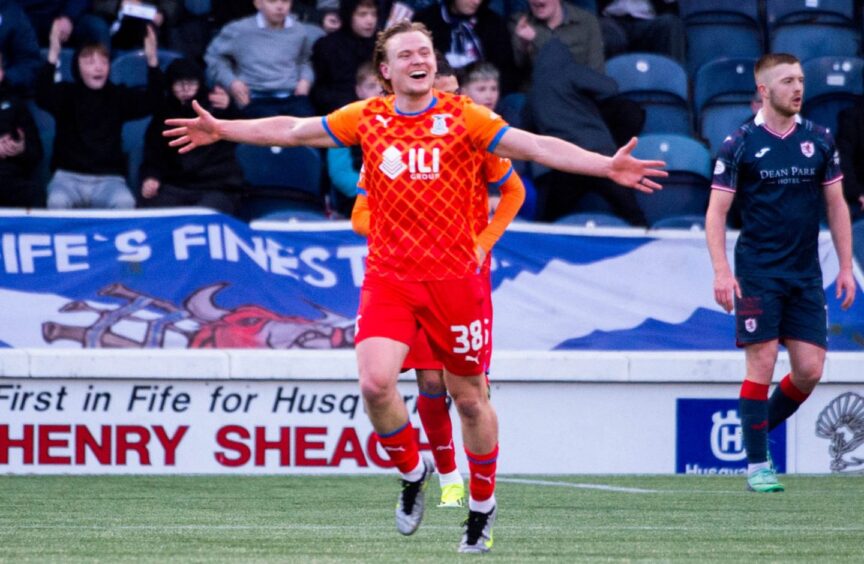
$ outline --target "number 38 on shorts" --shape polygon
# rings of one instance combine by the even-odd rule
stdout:
[[[453,343],[452,352],[455,354],[464,354],[467,361],[471,361],[481,364],[480,354],[488,345],[490,340],[489,329],[489,319],[481,320],[477,319],[466,325],[451,325],[450,329],[453,334]],[[473,357],[470,353],[474,353]]]

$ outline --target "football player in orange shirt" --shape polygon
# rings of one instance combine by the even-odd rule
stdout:
[[[565,141],[509,127],[499,116],[464,97],[432,90],[436,67],[430,32],[421,24],[402,21],[379,33],[373,60],[383,85],[394,94],[351,103],[323,118],[274,117],[249,120],[218,120],[196,104],[197,118],[166,120],[165,136],[183,153],[219,140],[265,145],[330,147],[361,144],[364,156],[364,171],[371,213],[368,257],[355,338],[361,391],[368,416],[383,446],[402,475],[403,483],[396,510],[397,531],[408,536],[419,527],[425,506],[423,493],[433,468],[420,457],[413,428],[397,385],[398,376],[419,324],[423,327],[445,368],[445,382],[459,413],[472,482],[494,485],[498,447],[497,416],[489,400],[482,362],[487,348],[483,333],[483,281],[479,271],[487,252],[476,243],[471,212],[474,186],[487,151],[508,158],[533,161],[564,172],[606,177],[622,185],[649,193],[662,187],[652,179],[666,176],[663,162],[634,159],[635,137],[611,157],[588,151]],[[470,553],[489,552],[497,510],[494,493],[487,499],[469,499],[469,515],[458,551]]]
[[[417,332],[401,371],[415,370],[419,392],[417,411],[431,451],[439,478],[441,492],[438,507],[460,507],[464,505],[465,490],[463,480],[457,465],[442,362],[437,359],[422,327]],[[472,212],[475,218],[474,231],[477,235],[477,243],[488,253],[481,272],[484,280],[485,306],[483,321],[483,335],[487,342],[487,357],[481,361],[488,375],[491,358],[492,305],[490,272],[491,258],[488,254],[516,215],[525,198],[525,189],[510,161],[487,152],[482,169],[482,173],[475,186],[475,194]],[[358,195],[351,215],[352,227],[359,234],[366,236],[369,232],[370,212],[367,195],[362,178],[358,183]],[[443,92],[459,93],[459,82],[450,64],[440,53],[436,52],[437,72],[433,88]],[[492,484],[479,480],[471,482],[473,499],[488,499],[492,494]],[[489,221],[489,187],[500,188],[500,205],[496,207],[493,219]],[[498,96],[481,105],[493,109]]]

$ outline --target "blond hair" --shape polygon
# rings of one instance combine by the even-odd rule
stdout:
[[[413,32],[419,32],[424,34],[432,44],[432,34],[424,24],[417,22],[411,22],[407,20],[402,20],[378,33],[373,56],[373,63],[377,77],[383,88],[388,92],[392,92],[392,85],[390,80],[385,78],[381,72],[381,65],[387,62],[387,51],[386,53],[387,42],[393,37],[399,34]]]

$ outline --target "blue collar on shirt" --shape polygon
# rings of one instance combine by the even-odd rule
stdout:
[[[438,100],[434,95],[429,105],[425,108],[417,112],[412,113],[404,112],[400,111],[396,105],[394,100],[394,108],[395,112],[399,115],[410,117],[419,115],[427,111],[436,105]]]

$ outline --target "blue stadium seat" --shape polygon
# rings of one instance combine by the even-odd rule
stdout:
[[[133,194],[138,194],[140,191],[140,167],[143,161],[144,141],[146,130],[151,120],[150,116],[140,119],[128,121],[123,124],[122,135],[123,152],[127,155],[127,163],[128,167],[127,176],[127,181]]]
[[[821,56],[838,56],[855,57],[860,53],[861,33],[856,24],[853,0],[767,0],[766,8],[771,51],[791,53],[803,61]]]
[[[672,59],[660,55],[645,53],[630,53],[617,56],[607,61],[606,73],[618,83],[620,94],[639,103],[646,110],[646,120],[642,133],[653,133],[664,132],[688,135],[692,134],[692,123],[688,99],[688,85],[687,74],[681,65]]]
[[[41,186],[46,186],[50,179],[51,173],[50,165],[53,152],[53,146],[56,130],[55,120],[51,114],[42,110],[32,99],[27,101],[27,106],[33,117],[40,136],[40,140],[43,148],[43,157],[38,166],[36,174],[37,180]]]
[[[648,194],[637,192],[636,199],[645,216],[650,228],[659,221],[669,217],[687,215],[704,215],[707,207],[711,175],[711,157],[707,148],[693,138],[673,134],[655,134],[641,137],[633,155],[643,159],[661,159],[667,163],[666,169],[669,173],[669,177],[660,181],[665,189]]]
[[[694,110],[698,118],[698,126],[701,137],[709,142],[710,150],[715,154],[726,137],[752,115],[750,104],[756,89],[753,74],[753,70],[756,60],[751,58],[739,58],[713,61],[702,66],[697,73],[694,82]]]
[[[806,117],[836,133],[837,129],[837,117],[840,111],[860,101],[864,91],[864,79],[861,74],[864,69],[864,59],[844,57],[820,57],[806,61],[802,64],[805,77],[805,100],[802,112]]]
[[[59,64],[55,73],[55,82],[62,81],[70,82],[73,81],[72,68],[75,49],[69,48],[62,48],[59,57],[58,62]],[[44,48],[40,50],[43,61],[47,59],[48,48]]]
[[[580,212],[567,215],[557,219],[554,223],[560,225],[567,225],[585,227],[632,227],[629,223],[617,216],[600,212]]]
[[[320,186],[322,170],[321,156],[317,150],[307,147],[263,147],[248,145],[238,145],[236,155],[250,188],[241,206],[240,216],[249,219],[255,219],[265,214],[283,209],[292,210],[306,209],[323,213],[324,209],[323,197]]]
[[[185,0],[184,3],[185,10],[194,15],[201,16],[210,14],[212,8],[212,4],[211,0]]]
[[[685,24],[687,36],[687,69],[690,76],[694,77],[702,65],[714,60],[726,58],[758,58],[763,53],[762,32],[757,2],[723,2],[716,0],[680,0],[679,5],[679,12]]]
[[[853,251],[854,257],[857,262],[860,269],[864,270],[864,219],[859,219],[853,223],[852,227],[853,237]]]
[[[526,102],[526,94],[519,92],[506,95],[500,99],[496,107],[496,112],[509,124],[515,127],[523,128],[524,120],[524,113]]]
[[[131,51],[119,55],[111,62],[110,77],[111,81],[115,83],[133,87],[146,85],[147,79],[147,68],[146,57],[143,51]],[[182,54],[171,50],[160,49],[158,53],[159,65],[163,72],[172,61],[182,56]]]
[[[659,220],[652,225],[652,229],[681,229],[695,231],[704,231],[705,227],[705,215],[683,215],[681,216],[673,216],[664,218]]]

